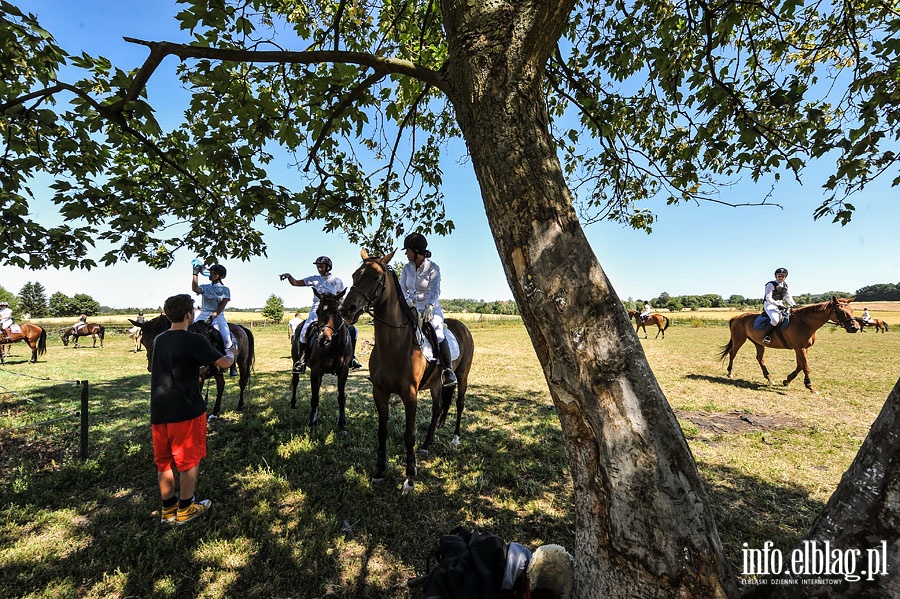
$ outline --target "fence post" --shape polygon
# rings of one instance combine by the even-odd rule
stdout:
[[[81,422],[80,439],[80,457],[81,461],[86,460],[88,448],[88,380],[80,380],[81,388],[81,405],[80,418]]]

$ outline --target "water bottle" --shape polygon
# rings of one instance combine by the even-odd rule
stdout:
[[[192,260],[192,267],[202,266],[203,262],[198,258],[196,258]],[[209,276],[209,270],[204,268],[205,269],[201,270],[199,274],[201,274],[206,277],[208,278]]]

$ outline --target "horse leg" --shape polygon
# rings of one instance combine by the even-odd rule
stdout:
[[[291,387],[292,392],[291,397],[291,408],[296,410],[297,406],[296,399],[297,390],[299,379],[299,374],[296,372],[292,372]]]
[[[377,386],[373,386],[373,398],[378,415],[377,441],[376,460],[376,469],[375,474],[372,480],[372,485],[378,485],[383,482],[387,466],[386,444],[388,424],[388,413],[390,393]]]
[[[648,336],[645,323],[641,323],[640,328],[642,328],[644,333],[645,334],[644,339],[647,339],[648,337]]]
[[[664,340],[665,336],[665,334],[663,329],[661,325],[657,323],[658,328],[658,332],[655,338],[655,339],[659,339],[660,335],[661,333],[662,335]]]
[[[746,333],[738,326],[733,326],[730,331],[731,333],[731,339],[727,347],[728,349],[729,360],[727,368],[727,378],[733,378],[733,362],[739,350],[746,341]]]
[[[320,388],[323,377],[323,373],[317,369],[310,369],[310,384],[311,388],[310,409],[308,424],[310,428],[315,430],[318,425],[318,412],[320,397]]]
[[[417,473],[415,447],[415,431],[417,404],[417,395],[414,389],[409,389],[407,397],[403,398],[406,423],[404,437],[406,452],[406,477],[402,489],[402,494],[405,495],[414,492],[415,477]]]
[[[349,368],[342,368],[337,376],[338,394],[338,401],[339,413],[337,425],[341,434],[346,436],[346,415],[345,411],[346,397],[345,389],[346,383],[349,373]]]
[[[774,382],[765,364],[764,355],[765,351],[765,347],[761,345],[756,345],[756,357],[759,364],[761,368],[763,375],[767,380],[770,385],[775,383]]]
[[[788,375],[786,379],[783,383],[784,386],[788,386],[801,370],[804,372],[804,383],[807,389],[815,393],[815,391],[810,378],[810,369],[808,361],[807,349],[795,349],[797,364],[796,368],[792,373]]]
[[[216,399],[212,413],[208,419],[218,418],[220,413],[223,394],[224,394],[224,388],[225,384],[223,375],[217,371],[215,375],[216,383]]]
[[[431,387],[432,407],[432,414],[425,440],[421,443],[418,450],[420,455],[428,455],[430,447],[433,442],[437,424],[441,414],[442,408],[442,397],[444,390],[442,387]]]

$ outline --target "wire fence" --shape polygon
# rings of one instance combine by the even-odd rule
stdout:
[[[27,429],[37,429],[50,424],[78,417],[80,422],[80,441],[79,454],[82,461],[87,458],[88,446],[89,416],[89,385],[88,380],[76,380],[54,379],[47,377],[39,377],[13,371],[0,367],[0,372],[10,375],[55,383],[71,384],[80,387],[80,410],[72,410],[50,405],[45,402],[23,395],[0,384],[0,393],[20,398],[28,404],[50,412],[57,412],[63,415],[27,424],[0,429],[0,435]]]

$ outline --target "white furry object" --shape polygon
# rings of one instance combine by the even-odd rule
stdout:
[[[527,574],[531,590],[545,589],[550,591],[559,599],[570,599],[573,584],[574,572],[574,560],[564,547],[554,544],[547,544],[536,548],[528,567]]]

